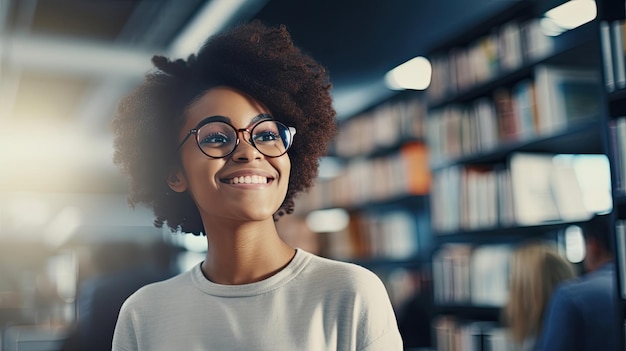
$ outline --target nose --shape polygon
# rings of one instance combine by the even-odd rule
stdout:
[[[253,144],[248,136],[250,136],[250,131],[246,129],[238,129],[237,134],[240,141],[231,155],[233,160],[238,161],[248,161],[262,158],[263,156],[257,149]]]

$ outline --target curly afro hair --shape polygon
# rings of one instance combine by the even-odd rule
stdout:
[[[338,130],[330,93],[332,86],[326,69],[294,44],[285,26],[270,27],[255,21],[238,26],[209,38],[196,55],[191,55],[187,60],[179,59],[173,61],[161,55],[151,58],[155,68],[146,75],[144,82],[121,100],[113,120],[113,127],[116,135],[114,161],[130,179],[129,204],[133,207],[141,202],[152,208],[156,217],[154,223],[158,227],[166,225],[172,230],[201,235],[204,231],[199,213],[190,195],[171,191],[167,183],[169,174],[180,165],[178,150],[178,139],[187,108],[206,91],[217,86],[229,86],[248,94],[264,104],[278,120],[297,129],[298,133],[288,153],[292,166],[286,197],[273,218],[294,212],[294,196],[311,188],[317,175],[319,160],[326,152],[327,146]]]

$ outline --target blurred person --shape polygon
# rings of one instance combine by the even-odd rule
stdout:
[[[172,255],[173,251],[168,244],[160,241],[148,244],[141,244],[134,242],[123,242],[113,241],[94,244],[91,257],[93,261],[95,272],[92,276],[87,277],[78,287],[78,315],[76,324],[63,346],[63,351],[88,350],[92,351],[105,350],[110,351],[115,327],[120,309],[124,301],[132,294],[143,286],[172,277],[175,272],[171,267]]]
[[[130,204],[145,203],[152,207],[156,216],[155,224],[186,233],[206,236],[208,247],[205,259],[190,270],[168,280],[146,286],[127,299],[119,313],[112,350],[402,350],[402,341],[388,294],[380,278],[370,271],[358,265],[326,259],[286,243],[277,232],[276,221],[294,211],[294,197],[312,187],[317,173],[319,160],[336,131],[335,111],[332,106],[330,79],[324,67],[295,46],[285,26],[269,27],[257,21],[238,26],[208,39],[197,54],[173,61],[161,56],[152,57],[156,69],[148,73],[145,82],[121,102],[115,120],[115,161],[131,179]]]
[[[610,239],[611,229],[611,222],[609,214],[596,215],[589,221],[581,225],[582,230],[585,241],[586,254],[583,264],[585,272],[579,279],[567,282],[558,287],[554,293],[549,305],[543,325],[542,337],[539,344],[538,350],[551,351],[609,351],[618,350],[618,343],[621,321],[618,321],[618,308],[616,292],[616,276]]]
[[[531,351],[535,349],[537,341],[540,337],[542,322],[549,301],[558,284],[576,278],[576,272],[573,265],[552,246],[546,242],[532,241],[520,244],[513,252],[510,264],[509,298],[504,310],[504,319],[508,327],[512,341],[519,346],[521,351]]]

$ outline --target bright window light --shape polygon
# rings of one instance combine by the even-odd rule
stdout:
[[[571,0],[561,5],[550,10],[545,13],[545,18],[553,22],[554,26],[561,29],[561,32],[551,30],[546,34],[554,36],[559,34],[565,31],[573,29],[593,20],[597,14],[597,9],[595,1],[591,0]],[[549,28],[553,26],[546,23],[542,23],[542,28]]]
[[[349,220],[348,212],[342,209],[336,208],[335,209],[317,210],[308,214],[306,218],[306,223],[310,230],[317,233],[329,233],[341,231],[347,227]]]
[[[52,247],[58,247],[65,243],[74,233],[79,228],[82,223],[82,216],[81,211],[78,207],[72,206],[66,206],[52,220],[45,229],[43,233],[43,238],[48,245]]]
[[[428,59],[421,57],[416,57],[398,66],[388,72],[385,76],[385,82],[390,89],[397,90],[402,90],[406,89],[415,90],[424,90],[429,86],[432,73],[432,68]]]

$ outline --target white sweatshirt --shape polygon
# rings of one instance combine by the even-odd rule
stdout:
[[[263,281],[242,285],[223,285],[212,283],[204,277],[199,264],[189,271],[171,279],[145,286],[128,298],[121,309],[113,340],[113,351],[152,350],[247,350],[320,350],[401,351],[403,347],[396,320],[386,289],[380,279],[372,272],[358,265],[326,259],[298,249],[294,258],[283,270]]]

